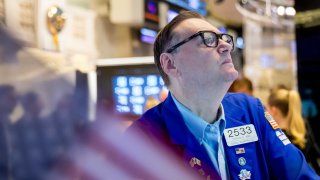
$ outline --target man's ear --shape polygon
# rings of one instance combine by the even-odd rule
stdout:
[[[177,68],[173,60],[173,56],[169,53],[162,53],[160,56],[160,61],[163,71],[167,74],[171,76],[177,76],[178,72]]]

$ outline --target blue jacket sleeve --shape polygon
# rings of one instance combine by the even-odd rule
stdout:
[[[262,145],[265,152],[264,152],[271,178],[272,179],[320,179],[320,178],[308,164],[305,159],[303,153],[297,148],[288,140],[286,136],[277,125],[264,109],[260,101],[258,100],[258,112],[257,116],[258,122],[255,123],[259,126],[260,133],[261,133],[260,137],[262,140]]]

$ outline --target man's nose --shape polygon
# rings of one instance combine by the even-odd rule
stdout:
[[[232,45],[231,45],[228,43],[220,39],[219,38],[218,51],[220,54],[224,53],[228,53],[226,52],[230,53],[232,49]]]

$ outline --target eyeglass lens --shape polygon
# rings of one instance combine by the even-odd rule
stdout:
[[[233,47],[233,41],[231,36],[227,34],[223,34],[219,35],[213,32],[203,32],[203,39],[205,44],[210,47],[216,47],[218,44],[218,40],[219,38],[228,43],[231,45],[232,45],[232,49]],[[221,37],[218,37],[219,36]]]

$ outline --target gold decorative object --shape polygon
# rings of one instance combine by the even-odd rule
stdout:
[[[53,39],[53,42],[55,46],[56,51],[59,51],[59,35],[58,37],[59,32],[63,29],[66,19],[65,13],[64,13],[62,9],[55,5],[50,7],[49,8],[47,12],[47,26],[49,31],[52,35]]]

